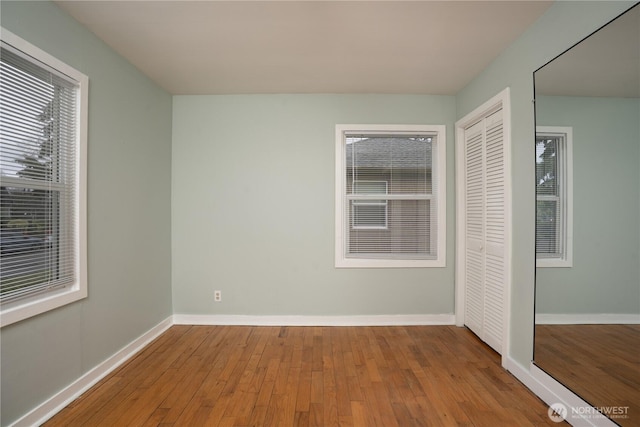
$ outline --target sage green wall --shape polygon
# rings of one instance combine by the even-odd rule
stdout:
[[[236,96],[174,96],[172,198],[173,260],[172,273],[174,312],[179,314],[310,315],[453,314],[454,217],[453,140],[454,98],[444,96],[342,95],[240,95]],[[409,124],[443,124],[447,126],[447,221],[447,268],[422,269],[334,269],[334,239],[335,125],[340,123]],[[223,302],[214,304],[213,295],[215,289],[222,291]]]
[[[1,21],[2,26],[86,74],[90,80],[88,155],[88,298],[1,329],[1,424],[7,425],[25,414],[172,314],[170,275],[170,241],[171,97],[51,2],[3,2]]]
[[[457,116],[461,118],[506,87],[511,87],[511,102],[512,124],[511,136],[512,184],[512,222],[513,226],[512,245],[512,280],[510,324],[510,355],[516,362],[528,368],[533,352],[535,256],[535,176],[534,163],[535,153],[534,136],[533,85],[532,72],[631,6],[633,2],[568,2],[560,1],[554,3],[540,19],[456,96]]]
[[[536,274],[536,313],[640,313],[640,242],[637,238],[640,234],[640,169],[637,162],[640,157],[640,101],[635,99],[572,97],[536,97],[537,124],[543,126],[571,126],[573,130],[574,258],[572,268],[538,268]]]
[[[172,313],[171,279],[175,314],[410,314],[451,313],[453,309],[454,200],[453,122],[507,86],[512,89],[513,233],[513,286],[511,312],[511,354],[521,364],[528,364],[532,351],[534,258],[534,224],[532,71],[630,5],[616,2],[559,2],[455,98],[430,96],[295,95],[175,97],[173,104],[173,150],[171,154],[171,98],[52,3],[2,1],[1,25],[86,73],[91,80],[89,154],[89,298],[85,300],[2,329],[2,425],[11,423]],[[334,174],[334,123],[446,123],[448,132],[447,268],[439,269],[333,269]],[[223,303],[213,304],[213,289],[223,290]]]

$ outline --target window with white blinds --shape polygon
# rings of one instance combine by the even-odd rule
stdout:
[[[86,104],[87,80],[85,76],[3,29],[0,59],[0,299],[2,326],[86,296],[85,247],[84,216]]]
[[[572,263],[572,159],[572,129],[568,127],[538,127],[536,133],[536,255],[538,267],[570,267]]]
[[[444,126],[401,126],[337,125],[336,130],[336,267],[417,267],[444,266],[445,214],[445,156],[444,149],[445,133]]]

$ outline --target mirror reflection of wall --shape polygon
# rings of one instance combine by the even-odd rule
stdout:
[[[536,321],[534,363],[595,407],[626,407],[626,417],[612,417],[620,425],[637,425],[640,417],[640,5],[639,5],[535,72],[536,104],[536,175],[537,213],[536,236]]]

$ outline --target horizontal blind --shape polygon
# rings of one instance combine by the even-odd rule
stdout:
[[[0,297],[0,302],[5,303],[67,285],[76,282],[76,210],[74,206],[76,198],[76,174],[77,82],[3,44],[0,59]]]
[[[419,135],[412,136],[376,135],[347,135],[345,155],[346,177],[345,205],[347,209],[346,234],[347,238],[345,256],[351,258],[418,259],[431,259],[437,256],[433,226],[437,222],[434,196],[436,184],[433,173],[432,145],[435,141],[435,136]]]
[[[560,156],[561,136],[538,136],[536,140],[536,247],[537,258],[547,258],[562,256],[562,229],[563,223],[561,191],[561,167]]]

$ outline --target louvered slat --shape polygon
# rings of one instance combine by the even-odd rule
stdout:
[[[465,272],[465,322],[470,329],[497,351],[501,353],[504,328],[504,295],[506,279],[505,262],[505,180],[504,133],[502,110],[499,109],[465,130],[466,203],[465,221],[466,235]]]

